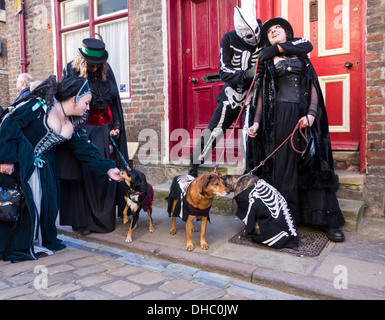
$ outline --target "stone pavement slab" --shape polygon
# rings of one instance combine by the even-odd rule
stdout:
[[[67,247],[51,256],[41,258],[35,261],[25,261],[14,264],[7,262],[0,262],[0,300],[131,300],[245,300],[252,299],[285,300],[289,299],[300,300],[305,299],[298,295],[288,295],[280,291],[264,288],[254,284],[241,281],[237,279],[177,263],[173,263],[93,242],[60,235]]]
[[[269,248],[251,247],[230,243],[229,239],[243,229],[243,223],[234,216],[210,215],[211,221],[207,227],[207,239],[210,249],[202,250],[199,246],[199,233],[193,233],[193,241],[196,249],[192,252],[185,251],[185,224],[177,218],[177,235],[169,235],[171,221],[165,208],[160,207],[154,207],[153,216],[155,233],[148,233],[148,215],[142,212],[137,229],[133,232],[133,243],[124,242],[128,227],[118,219],[115,231],[108,234],[92,234],[84,237],[72,232],[71,228],[58,226],[61,233],[96,243],[96,245],[105,246],[126,252],[126,255],[116,260],[141,267],[162,272],[166,275],[174,274],[180,279],[191,281],[194,273],[190,272],[187,267],[234,277],[243,281],[270,287],[291,294],[297,294],[318,299],[385,299],[385,286],[383,282],[383,276],[385,272],[385,258],[383,251],[385,244],[385,239],[364,236],[355,232],[345,232],[346,241],[342,243],[329,242],[318,257],[311,257],[281,252]],[[160,259],[164,264],[148,264],[144,261],[149,258]],[[347,277],[347,289],[343,289],[339,284],[343,279],[340,277]],[[170,270],[176,265],[182,265],[184,270]],[[109,249],[112,255],[116,254],[113,249]],[[347,273],[342,272],[345,266]],[[171,263],[172,267],[166,264]]]

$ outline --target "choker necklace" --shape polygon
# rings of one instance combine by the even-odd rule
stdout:
[[[62,105],[62,102],[60,102],[61,108],[65,118],[65,123],[67,123],[69,117],[68,117],[64,111],[64,109]]]

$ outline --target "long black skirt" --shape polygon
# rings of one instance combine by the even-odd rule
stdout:
[[[270,177],[263,177],[270,183],[284,196],[297,224],[303,223],[310,224],[314,226],[323,226],[338,227],[344,224],[344,219],[340,209],[336,194],[334,191],[327,189],[320,189],[300,190],[298,177],[299,173],[298,162],[299,154],[294,150],[290,138],[276,153],[273,157],[272,162],[274,160],[273,171]],[[276,105],[275,114],[275,146],[277,147],[290,135],[297,124],[299,119],[299,105],[295,103],[277,101]],[[298,131],[294,134],[293,144],[296,149],[300,151],[299,136]]]
[[[117,182],[111,181],[108,176],[97,176],[86,166],[77,161],[77,166],[80,168],[81,178],[76,180],[61,179],[60,225],[70,225],[75,228],[86,228],[93,232],[107,233],[113,231],[115,227],[117,213],[116,212],[118,203],[117,186]],[[107,158],[114,158],[110,153],[109,138],[110,127],[108,124],[103,126],[96,126],[84,125],[86,131],[89,139],[99,150],[102,157]]]

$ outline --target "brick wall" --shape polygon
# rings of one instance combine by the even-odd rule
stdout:
[[[140,139],[140,150],[146,149],[154,151],[147,154],[152,156],[146,158],[151,161],[151,176],[149,176],[150,181],[164,182],[163,166],[159,163],[163,157],[162,144],[162,121],[164,121],[165,98],[163,93],[164,83],[164,68],[162,48],[162,7],[161,0],[130,0],[129,4],[130,42],[130,54],[131,90],[132,100],[130,105],[125,105],[125,121],[128,141],[139,141],[139,134],[143,135]],[[143,171],[148,171],[148,165],[143,166],[137,158],[134,164]],[[152,133],[151,139],[147,137],[145,132]]]
[[[371,216],[380,216],[385,217],[385,35],[385,17],[383,13],[385,10],[385,0],[367,0],[367,24],[366,47],[367,52],[366,56],[367,78],[366,99],[367,121],[367,157],[366,170],[367,174],[365,180],[364,192],[365,200],[369,206],[366,211],[366,215]]]
[[[25,2],[26,57],[31,62],[27,67],[27,72],[31,74],[36,80],[43,80],[54,73],[54,67],[52,27],[52,21],[51,0],[30,0]],[[9,92],[9,102],[16,98],[18,94],[16,87],[17,76],[21,72],[20,53],[19,18],[13,14],[13,1],[12,4],[6,4],[6,13],[8,52]]]

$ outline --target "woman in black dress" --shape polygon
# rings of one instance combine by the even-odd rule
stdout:
[[[51,254],[66,247],[57,237],[56,220],[60,203],[59,179],[57,161],[54,150],[61,144],[66,142],[78,161],[85,164],[97,175],[109,177],[117,181],[122,180],[114,161],[102,158],[96,147],[88,141],[87,137],[80,127],[87,117],[87,113],[92,96],[86,79],[78,77],[71,77],[58,84],[55,76],[51,76],[18,104],[13,104],[2,116],[0,124],[0,186],[10,188],[14,186],[13,174],[23,189],[28,209],[24,211],[15,231],[13,240],[5,255],[5,260],[17,261],[38,259],[39,254]],[[0,225],[0,257],[5,250],[11,225],[3,221]]]
[[[263,56],[272,58],[261,62],[264,71],[256,82],[254,104],[257,108],[254,122],[249,129],[250,145],[253,157],[250,161],[253,165],[257,165],[275,150],[291,133],[298,123],[301,128],[310,129],[314,138],[315,154],[307,164],[301,163],[299,154],[293,150],[290,141],[286,142],[259,170],[257,174],[278,189],[287,201],[297,223],[304,223],[319,227],[326,232],[331,241],[344,241],[344,234],[339,228],[345,223],[335,194],[338,188],[338,176],[334,173],[333,160],[328,125],[328,121],[324,101],[316,73],[307,55],[281,56],[276,49],[278,44],[293,39],[293,29],[289,22],[281,17],[277,17],[269,20],[264,24],[261,33],[261,39],[264,43],[266,52]],[[304,149],[297,132],[293,141],[297,150]]]
[[[63,72],[62,79],[72,76],[80,76],[88,79],[92,95],[88,120],[82,127],[85,131],[90,141],[97,146],[102,156],[114,160],[118,168],[125,169],[124,164],[110,141],[110,136],[114,137],[116,143],[124,158],[128,160],[127,142],[122,109],[118,88],[113,71],[107,61],[109,55],[102,40],[87,38],[82,41],[82,47],[73,62],[68,63]],[[69,225],[84,235],[93,232],[107,233],[114,230],[117,212],[120,217],[125,206],[124,195],[126,191],[126,184],[118,184],[114,181],[110,181],[107,177],[99,177],[95,175],[85,166],[80,164],[64,146],[58,150],[59,165],[61,181],[61,195],[63,199],[60,210],[60,225]]]

